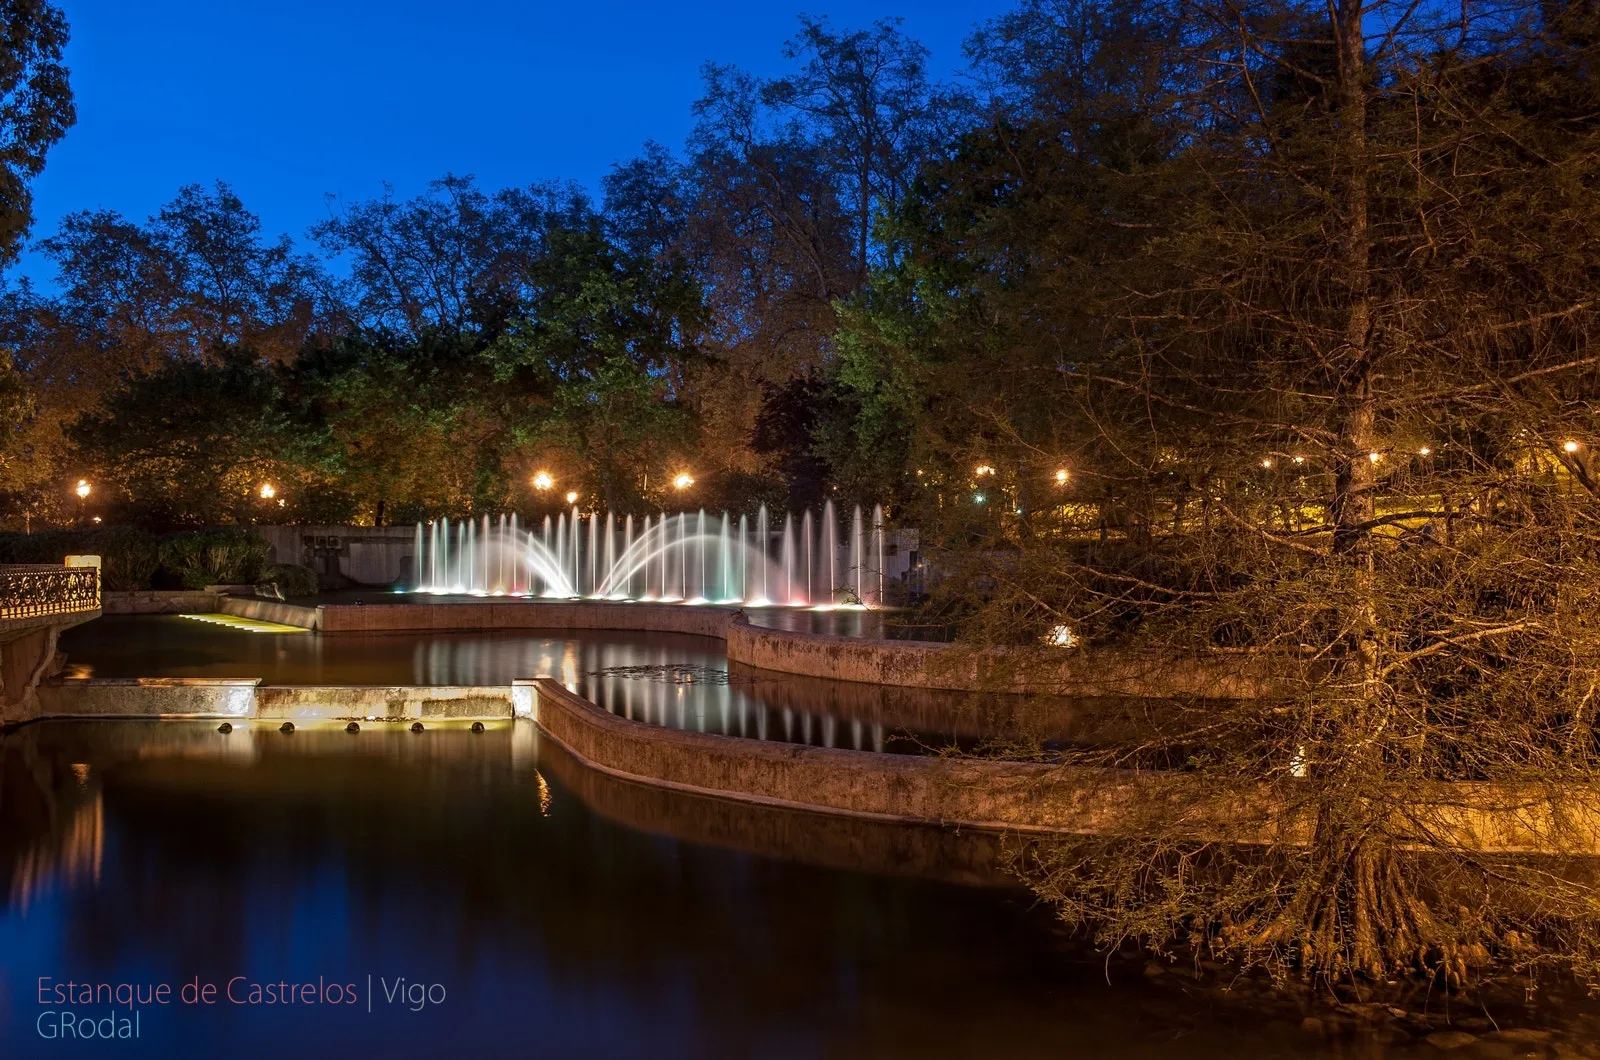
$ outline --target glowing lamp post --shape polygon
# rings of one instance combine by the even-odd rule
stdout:
[[[569,491],[565,496],[566,502],[569,504],[576,504],[579,498],[579,495],[577,491]]]
[[[532,477],[532,485],[534,489],[541,492],[545,492],[551,490],[554,485],[554,478],[546,471],[539,471]]]
[[[92,491],[91,487],[87,480],[80,478],[74,491],[78,499],[78,506],[79,510],[78,521],[81,525],[84,520],[85,505],[88,497]]]
[[[1054,481],[1059,486],[1064,486],[1069,482],[1070,476],[1069,472],[1065,469],[1058,469],[1054,474]]]
[[[685,472],[676,475],[672,481],[673,487],[678,490],[685,490],[693,486],[695,479],[689,474]]]
[[[260,487],[259,494],[263,500],[271,500],[276,497],[276,489],[269,483],[265,483]]]

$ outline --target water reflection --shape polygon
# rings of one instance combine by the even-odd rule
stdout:
[[[530,726],[497,725],[481,735],[446,727],[418,736],[384,725],[350,736],[329,725],[287,735],[248,725],[225,738],[201,722],[39,723],[0,738],[0,880],[13,880],[26,850],[72,847],[79,808],[99,800],[98,875],[60,855],[31,883],[31,901],[0,906],[0,1052],[9,1057],[61,1055],[34,1034],[31,988],[39,975],[115,981],[356,979],[386,975],[445,985],[448,1002],[420,1013],[315,1009],[195,1008],[148,1014],[140,1042],[117,1043],[117,1055],[180,1057],[376,1054],[385,1056],[516,1055],[634,1057],[877,1056],[1161,1058],[1430,1057],[1432,1045],[1350,1029],[1331,1042],[1300,1029],[1298,1011],[1199,989],[1179,975],[1150,982],[1135,963],[1106,960],[1050,932],[1048,918],[1012,891],[939,882],[982,878],[995,848],[945,848],[943,831],[877,828],[610,783],[529,742]],[[1588,1009],[1568,1008],[1554,1018],[1581,1031]]]
[[[518,677],[551,676],[611,712],[636,720],[690,730],[856,750],[913,752],[1022,730],[1031,718],[1046,736],[1061,736],[1076,715],[1071,708],[1015,697],[890,688],[773,673],[729,665],[721,640],[683,635],[585,630],[573,635],[533,632],[342,634],[258,634],[186,621],[173,616],[109,617],[67,631],[60,640],[73,674],[104,677],[259,677],[267,684],[384,684],[505,686]]]

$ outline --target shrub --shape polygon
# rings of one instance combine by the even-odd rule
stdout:
[[[46,531],[33,534],[0,534],[0,562],[26,564],[60,564],[66,555],[77,554],[99,555],[102,559],[101,576],[103,589],[112,591],[128,591],[149,589],[160,562],[160,550],[156,540],[132,528],[108,527],[85,531],[68,530]]]
[[[161,544],[161,563],[185,589],[199,589],[211,584],[257,584],[264,580],[271,545],[257,533],[242,529],[217,529],[187,532],[170,536]]]
[[[267,568],[264,577],[265,581],[275,583],[282,594],[288,598],[302,597],[314,595],[319,589],[317,575],[312,569],[297,564],[276,564]]]

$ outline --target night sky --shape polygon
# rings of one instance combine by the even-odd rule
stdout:
[[[302,242],[306,227],[326,215],[328,192],[351,200],[377,196],[386,180],[404,198],[446,172],[475,174],[486,188],[568,177],[593,187],[611,163],[631,156],[649,138],[678,149],[692,124],[690,106],[700,93],[699,66],[710,59],[770,75],[783,71],[782,43],[796,32],[798,12],[828,17],[838,29],[864,26],[877,18],[903,15],[907,31],[931,49],[930,72],[943,77],[963,67],[962,43],[974,25],[1011,7],[1007,0],[794,0],[794,5],[728,0],[565,0],[457,0],[449,5],[406,0],[227,0],[57,0],[73,28],[68,56],[79,122],[50,154],[36,189],[34,237],[50,235],[63,213],[104,206],[141,221],[188,183],[226,180],[261,218],[268,235],[286,232]],[[48,283],[52,267],[38,255],[26,254],[18,271]]]

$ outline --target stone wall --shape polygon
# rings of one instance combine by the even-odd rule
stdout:
[[[303,565],[315,571],[328,583],[344,582],[375,586],[411,581],[413,575],[415,546],[415,526],[358,527],[339,525],[307,526],[255,526],[271,545],[273,562]]]
[[[258,678],[69,678],[43,682],[38,688],[38,718],[109,717],[172,717],[311,721],[328,720],[396,720],[431,719],[494,720],[512,717],[512,691],[510,687],[402,686],[264,686]]]
[[[537,681],[537,721],[541,731],[590,768],[618,777],[696,794],[717,795],[763,804],[888,821],[905,821],[1005,831],[1038,832],[1095,832],[1126,808],[1143,786],[1137,777],[1101,770],[1063,770],[1044,765],[872,753],[752,740],[646,725],[605,713],[553,680]]]
[[[318,606],[314,609],[273,602],[229,597],[221,605],[227,613],[296,625],[330,634],[355,632],[608,629],[690,634],[725,640],[729,662],[772,671],[841,681],[919,689],[1011,693],[1031,692],[1078,698],[1126,696],[1155,697],[1252,698],[1271,694],[1274,682],[1267,663],[1239,658],[1219,660],[1174,657],[1136,659],[1110,651],[1087,649],[969,649],[953,645],[792,632],[749,624],[740,611],[719,607],[587,601],[501,601]],[[1294,670],[1277,662],[1280,680]]]
[[[255,694],[260,678],[69,678],[43,682],[38,689],[38,718],[98,717],[195,717],[250,718],[255,714]]]
[[[140,591],[102,592],[102,612],[107,615],[209,613],[218,611],[221,598],[216,592],[201,590],[144,590]]]
[[[505,719],[512,717],[511,688],[504,686],[480,687],[447,686],[261,686],[256,691],[256,717],[267,719],[313,720],[446,719],[480,720]]]
[[[224,596],[219,598],[218,605],[214,610],[234,616],[315,630],[319,628],[320,608],[301,606],[256,597]]]

